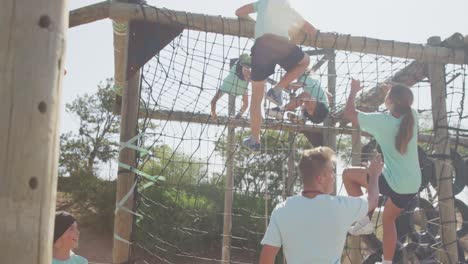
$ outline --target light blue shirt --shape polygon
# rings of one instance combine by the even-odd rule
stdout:
[[[395,140],[403,117],[396,118],[389,114],[383,113],[368,113],[358,112],[358,120],[360,128],[375,137],[383,152],[384,162],[383,174],[388,184],[396,193],[403,194],[407,194],[416,193],[419,189],[421,185],[421,173],[419,165],[419,161],[417,147],[418,125],[418,119],[416,111],[412,110],[415,120],[412,137],[408,144],[406,153],[402,155],[395,147]]]
[[[298,80],[299,83],[303,83],[304,84],[303,88],[305,92],[307,92],[319,102],[321,102],[325,105],[327,109],[329,109],[329,105],[328,98],[324,90],[322,89],[320,81],[313,78],[309,75],[302,75]]]
[[[296,25],[301,26],[300,23],[305,21],[304,20],[301,15],[294,9],[290,5],[289,0],[258,0],[257,2],[253,3],[254,9],[257,13],[257,17],[255,27],[255,40],[263,35],[268,33],[273,34],[284,37],[289,39],[289,35],[288,32],[290,28]]]
[[[368,211],[368,203],[366,198],[362,197],[349,197],[325,195],[319,195],[311,199],[300,195],[296,195],[288,198],[285,202],[278,204],[272,213],[269,225],[261,243],[263,245],[268,245],[276,247],[282,247],[288,264],[339,264],[346,237],[347,232],[352,223],[365,216]]]
[[[55,260],[57,259],[52,259],[52,264],[88,264],[88,260],[80,256],[76,255],[72,254],[69,259],[65,261]]]
[[[224,79],[220,89],[222,92],[230,94],[235,96],[244,95],[248,88],[249,81],[241,80],[236,74],[236,63],[230,70],[228,76]]]

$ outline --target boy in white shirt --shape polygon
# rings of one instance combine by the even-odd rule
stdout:
[[[347,232],[352,223],[362,218],[370,211],[376,208],[378,201],[378,180],[384,165],[380,156],[375,157],[368,168],[369,178],[369,187],[368,197],[358,197],[336,196],[331,195],[335,183],[334,166],[335,153],[329,147],[319,147],[313,149],[305,150],[300,162],[299,167],[304,187],[302,194],[289,197],[286,201],[278,204],[272,213],[269,225],[261,243],[263,247],[260,258],[259,264],[273,264],[278,251],[282,247],[288,264],[301,264],[305,263],[324,264],[339,264],[346,237]]]
[[[252,151],[256,152],[260,151],[260,129],[262,120],[261,113],[261,102],[263,98],[265,81],[270,75],[274,73],[275,67],[278,63],[287,72],[274,88],[270,89],[266,94],[266,98],[279,106],[282,106],[282,90],[289,86],[290,83],[304,73],[309,64],[309,58],[300,48],[289,41],[289,30],[296,28],[303,28],[311,38],[315,37],[316,30],[310,23],[303,19],[299,13],[291,7],[288,0],[259,0],[256,2],[245,5],[236,10],[236,16],[243,18],[249,18],[248,15],[252,13],[257,13],[257,18],[255,26],[255,42],[251,50],[252,56],[252,67],[251,71],[252,91],[252,95],[250,107],[250,112],[252,136],[244,139],[244,145]]]

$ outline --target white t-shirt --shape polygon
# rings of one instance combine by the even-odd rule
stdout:
[[[276,206],[272,213],[269,225],[261,243],[263,245],[268,245],[276,247],[282,247],[288,264],[324,264],[339,263],[346,238],[347,232],[352,223],[358,220],[366,215],[368,211],[368,202],[366,198],[362,197],[349,197],[325,195],[319,195],[312,199],[299,195],[290,197]]]
[[[255,39],[256,39],[267,33],[273,34],[284,37],[289,39],[289,36],[288,32],[291,27],[297,26],[304,21],[301,15],[294,9],[290,5],[289,0],[258,0],[257,2],[253,3],[254,9],[257,13],[257,17],[255,27]]]

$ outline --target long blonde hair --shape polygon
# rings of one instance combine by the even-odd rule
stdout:
[[[407,151],[407,147],[413,135],[414,123],[415,122],[411,107],[414,97],[412,91],[408,87],[401,85],[393,85],[389,92],[387,96],[392,102],[394,106],[392,111],[403,117],[395,140],[395,147],[401,154],[405,154]]]

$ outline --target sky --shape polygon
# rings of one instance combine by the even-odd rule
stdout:
[[[468,24],[466,20],[466,10],[468,10],[468,0],[448,0],[444,1],[434,0],[394,0],[390,1],[360,0],[349,1],[339,0],[314,1],[309,0],[290,0],[292,6],[301,13],[303,17],[323,32],[335,32],[357,36],[364,36],[381,39],[424,44],[430,36],[440,36],[444,38],[458,31],[464,35],[468,35]],[[111,21],[107,19],[69,29],[67,33],[66,64],[67,74],[64,78],[61,109],[61,132],[78,129],[78,121],[64,111],[65,105],[80,95],[95,92],[98,83],[113,75],[114,71],[112,25]],[[158,7],[190,12],[233,17],[235,9],[252,1],[208,0],[157,0],[147,2]],[[91,0],[69,0],[69,10],[99,2]]]

